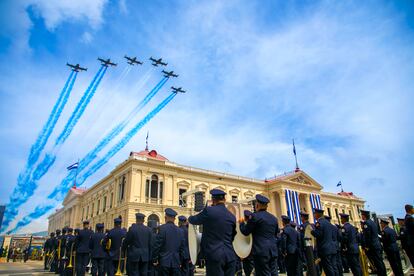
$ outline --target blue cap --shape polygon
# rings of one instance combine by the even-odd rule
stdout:
[[[328,215],[326,215],[323,217],[329,221],[331,220],[331,217]]]
[[[349,217],[349,215],[344,213],[340,213],[339,216],[342,218],[348,219]]]
[[[183,222],[187,221],[187,217],[182,215],[181,214],[178,218],[178,220]]]
[[[144,219],[145,217],[145,215],[141,213],[137,213],[135,215],[137,220],[138,219]]]
[[[297,224],[293,221],[291,221],[290,224],[292,227],[296,228]]]
[[[306,218],[304,219],[308,219],[309,218],[309,214],[305,212],[300,212],[300,216]]]
[[[175,217],[177,214],[177,212],[170,208],[166,208],[165,210],[165,214],[170,217]]]
[[[285,222],[289,223],[291,221],[289,216],[283,215],[281,217],[283,222]]]
[[[362,210],[360,211],[362,216],[363,215],[364,215],[369,217],[370,215],[370,211],[366,210]]]
[[[247,210],[244,211],[244,216],[247,217],[248,217],[253,213],[251,211]]]
[[[115,218],[114,221],[115,224],[119,224],[122,223],[122,219],[118,217],[119,218]]]
[[[266,197],[262,195],[258,194],[255,196],[255,197],[258,202],[264,204],[266,204],[270,202],[270,200]]]
[[[324,212],[324,210],[322,209],[315,208],[313,209],[314,213],[316,213],[323,214]]]
[[[214,197],[218,196],[222,196],[226,195],[226,192],[223,191],[219,189],[212,189],[211,191],[210,189],[210,194]]]
[[[56,233],[60,233],[59,234],[62,232],[60,231],[62,230],[58,229],[57,228]]]
[[[68,234],[69,233],[73,232],[73,228],[69,227],[67,229]]]
[[[104,228],[104,224],[102,223],[97,223],[96,225],[96,229],[103,229]]]

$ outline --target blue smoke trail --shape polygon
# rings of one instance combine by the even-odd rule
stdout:
[[[172,93],[166,98],[129,131],[118,143],[111,148],[109,152],[86,172],[79,181],[77,181],[79,186],[83,184],[85,180],[99,169],[104,165],[120,150],[130,141],[130,139],[156,115],[176,96],[176,93]],[[72,170],[71,172],[62,182],[58,189],[55,189],[48,197],[48,199],[55,199],[57,202],[37,206],[34,211],[24,218],[23,220],[19,221],[15,228],[9,232],[14,232],[24,226],[28,225],[32,220],[40,217],[47,213],[59,201],[63,198],[70,188],[71,182],[74,178],[74,174]]]
[[[99,84],[105,74],[107,67],[101,66],[90,85],[84,93],[80,101],[79,101],[72,114],[65,126],[62,132],[56,140],[55,145],[56,146],[63,144],[71,133],[76,124],[80,118],[83,114],[87,106],[94,95]]]
[[[18,213],[18,207],[22,205],[32,195],[35,188],[32,182],[28,183],[35,163],[37,162],[39,157],[52,133],[68,100],[77,77],[77,72],[71,71],[71,72],[57,100],[47,121],[35,142],[32,146],[29,155],[24,171],[19,174],[16,187],[10,197],[10,202],[6,208],[5,217],[2,229],[6,229]]]

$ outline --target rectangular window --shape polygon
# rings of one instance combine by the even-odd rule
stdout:
[[[92,217],[93,217],[94,211],[94,203],[92,203],[91,216]]]
[[[150,181],[148,178],[146,181],[146,186],[145,195],[148,199],[149,195],[150,183]]]
[[[82,208],[82,219],[81,219],[83,222],[84,218],[84,214],[85,208]]]
[[[179,206],[182,207],[186,207],[186,202],[185,198],[182,197],[182,194],[186,192],[186,189],[179,189]]]
[[[351,221],[353,221],[353,215],[351,210],[349,210],[349,213]]]
[[[119,193],[118,202],[122,202],[124,198],[125,184],[126,180],[124,175],[121,179],[121,183],[118,185],[119,191],[118,189]]]
[[[159,182],[159,198],[162,199],[163,197],[163,182],[161,182],[163,181]]]
[[[331,209],[329,208],[327,208],[328,212],[328,214],[331,218],[332,217],[331,213]]]
[[[100,207],[100,200],[98,200],[97,206],[97,210],[96,215],[99,215]]]
[[[233,195],[232,198],[232,203],[237,203],[238,201],[238,197]]]
[[[89,204],[87,207],[86,215],[86,219],[88,219],[89,215]]]
[[[103,200],[103,212],[107,211],[106,210],[107,200],[107,196],[105,196]]]
[[[110,198],[110,210],[113,206],[113,199],[114,195],[112,191]]]
[[[339,217],[338,210],[339,209],[335,208],[335,212],[336,216],[338,219],[339,221]]]

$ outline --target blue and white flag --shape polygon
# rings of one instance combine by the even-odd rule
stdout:
[[[292,139],[293,143],[293,152],[296,157],[296,150],[295,146],[294,139]]]
[[[77,162],[67,167],[67,170],[70,170],[77,169],[79,165],[79,162]]]
[[[338,187],[343,185],[342,184],[340,180],[336,186]]]

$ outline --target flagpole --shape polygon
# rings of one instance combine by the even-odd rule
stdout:
[[[294,139],[292,139],[293,143],[293,150],[295,158],[296,167],[295,171],[299,171],[300,170],[298,164],[296,150],[295,146]]]
[[[76,169],[74,183],[73,188],[76,188],[76,183],[78,171],[79,165],[80,160],[78,158],[78,165]]]

